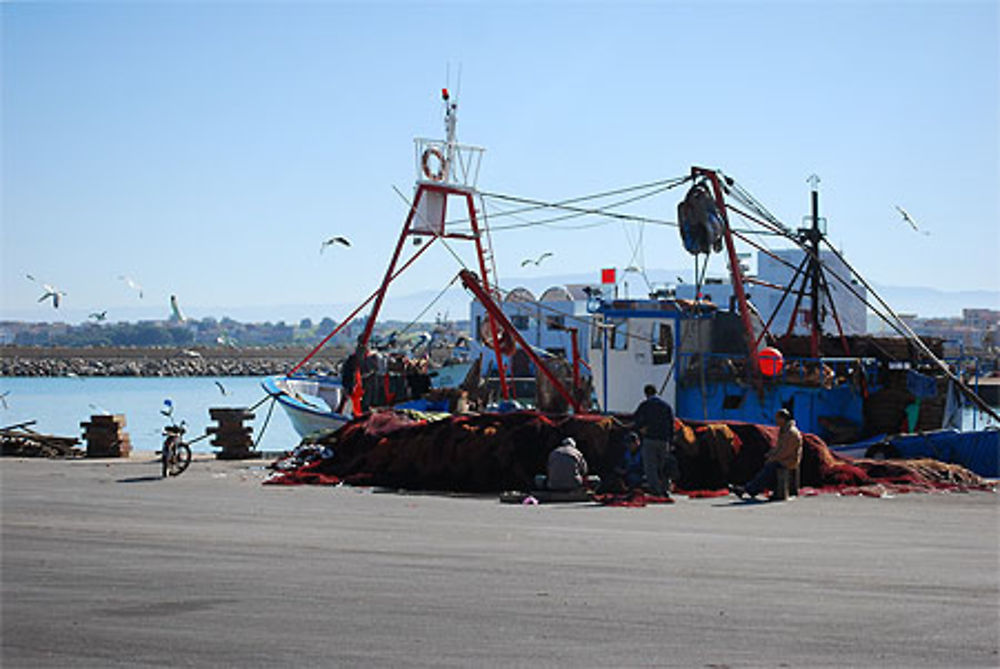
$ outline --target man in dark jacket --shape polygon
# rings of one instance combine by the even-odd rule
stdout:
[[[674,419],[673,411],[669,404],[657,395],[656,388],[652,385],[645,385],[644,392],[646,398],[635,411],[634,418],[636,431],[642,436],[642,457],[646,478],[646,483],[652,493],[659,496],[667,496],[670,480],[664,480],[664,470],[672,456],[669,451],[673,437]]]
[[[558,447],[552,450],[548,458],[547,475],[547,488],[556,491],[573,491],[581,488],[588,471],[588,465],[583,455],[576,446],[575,439],[566,436]]]

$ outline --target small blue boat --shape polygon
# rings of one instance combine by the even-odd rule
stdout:
[[[262,383],[264,390],[282,406],[296,432],[303,437],[323,431],[338,429],[353,418],[350,401],[342,402],[344,391],[340,381],[332,376],[292,375],[267,377]]]

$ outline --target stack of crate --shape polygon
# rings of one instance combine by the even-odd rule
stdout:
[[[217,459],[228,460],[254,458],[253,447],[252,426],[245,426],[243,422],[254,419],[255,415],[246,408],[209,408],[210,418],[219,425],[206,428],[208,433],[214,433],[215,437],[211,444],[222,449],[216,455]]]
[[[83,437],[87,444],[86,453],[87,457],[96,458],[112,458],[129,457],[132,447],[129,434],[123,430],[126,424],[125,416],[121,414],[92,415],[89,422],[84,422],[80,424],[84,431]]]

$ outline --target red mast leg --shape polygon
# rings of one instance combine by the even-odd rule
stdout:
[[[724,240],[729,261],[732,284],[736,295],[741,317],[745,331],[752,376],[756,377],[759,371],[757,350],[754,344],[756,339],[752,326],[742,273],[733,241],[720,182],[716,172],[704,168],[692,167],[692,177],[705,176],[711,181],[716,204],[724,224]]]

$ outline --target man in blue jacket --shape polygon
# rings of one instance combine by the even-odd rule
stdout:
[[[674,410],[656,394],[656,386],[648,385],[642,390],[647,396],[635,411],[635,429],[642,437],[642,462],[646,472],[646,484],[649,488],[650,492],[661,497],[666,497],[669,490],[669,481],[664,481],[664,469],[668,467],[668,460],[673,457],[670,453],[670,444],[674,438]]]
[[[652,494],[659,496],[668,496],[669,480],[664,481],[663,471],[668,465],[668,459],[672,457],[669,452],[673,437],[674,419],[673,411],[669,404],[657,395],[656,388],[652,385],[646,385],[644,389],[645,399],[636,409],[634,417],[636,431],[642,436],[642,457],[646,478],[646,483]]]

